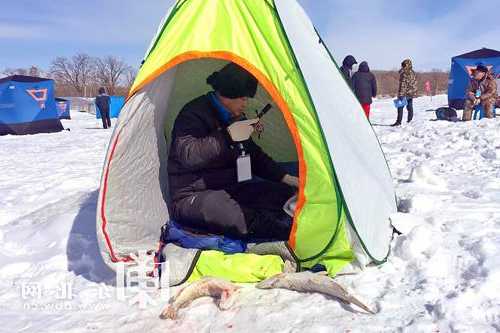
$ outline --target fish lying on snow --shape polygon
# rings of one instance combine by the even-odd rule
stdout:
[[[264,289],[271,289],[278,288],[292,290],[300,292],[309,292],[320,293],[335,297],[349,304],[353,304],[374,315],[375,313],[360,301],[350,294],[340,285],[328,276],[324,274],[315,273],[308,271],[298,273],[281,273],[262,281],[256,285],[257,288]]]
[[[160,316],[161,319],[175,319],[177,315],[178,310],[187,306],[194,300],[201,297],[208,296],[218,299],[218,307],[223,310],[228,308],[230,305],[228,300],[233,293],[240,288],[240,287],[222,279],[207,277],[205,277],[182,288],[163,311]]]

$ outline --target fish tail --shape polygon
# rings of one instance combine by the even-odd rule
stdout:
[[[343,300],[347,302],[348,303],[353,304],[357,306],[367,312],[371,314],[375,314],[375,312],[373,311],[367,306],[355,297],[342,286],[339,284],[335,282],[332,283],[337,287],[337,288],[341,290],[341,291],[340,295],[336,295],[338,298]]]
[[[177,314],[177,313],[176,309],[172,306],[169,305],[160,315],[160,319],[169,319],[173,320],[176,318]]]
[[[349,298],[350,303],[351,303],[357,306],[367,312],[371,314],[375,314],[376,313],[367,306],[359,300],[353,296],[351,295]]]

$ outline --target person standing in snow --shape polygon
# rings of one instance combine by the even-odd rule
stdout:
[[[480,105],[483,107],[485,118],[493,118],[493,109],[494,109],[497,97],[497,85],[495,79],[494,79],[486,66],[479,64],[473,72],[471,80],[466,92],[466,98],[462,120],[467,121],[471,120],[472,116],[472,111],[476,106]]]
[[[103,124],[103,128],[106,129],[111,126],[110,113],[110,96],[106,94],[106,91],[104,87],[100,87],[98,91],[100,95],[96,96],[95,103],[97,106],[101,115],[102,122]]]
[[[367,118],[369,119],[370,110],[372,102],[372,98],[377,96],[377,82],[374,74],[370,70],[367,62],[364,61],[360,63],[358,71],[354,74],[352,80],[353,84],[353,88],[356,96],[361,104]]]
[[[399,72],[400,76],[399,81],[398,98],[401,100],[406,99],[407,104],[406,104],[408,115],[407,122],[409,123],[413,118],[413,98],[417,97],[418,93],[418,89],[416,75],[412,67],[412,63],[410,59],[406,59],[401,63],[401,68]],[[401,125],[402,120],[403,116],[403,111],[404,107],[398,107],[398,113],[396,122],[391,126],[397,126]]]
[[[349,55],[344,58],[342,66],[340,68],[341,72],[343,75],[345,79],[351,88],[351,90],[353,86],[352,79],[352,73],[353,65],[357,63],[356,59],[351,55]]]
[[[497,93],[496,108],[500,108],[500,74],[499,72],[496,76],[495,80],[497,87]]]

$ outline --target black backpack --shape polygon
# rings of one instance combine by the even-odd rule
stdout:
[[[436,109],[435,113],[436,113],[437,120],[439,120],[454,121],[452,122],[458,121],[458,118],[456,110],[450,107],[441,107],[437,109]]]

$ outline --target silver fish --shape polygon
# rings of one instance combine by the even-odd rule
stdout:
[[[334,297],[335,297],[346,303],[355,305],[369,313],[374,314],[376,313],[373,311],[356,298],[348,293],[344,288],[328,276],[324,274],[315,273],[308,271],[296,273],[281,273],[262,281],[256,285],[257,288],[262,289],[271,289],[278,288],[292,290],[300,292],[311,292],[320,293]]]
[[[195,299],[206,296],[212,297],[218,299],[217,306],[223,310],[229,308],[230,304],[229,299],[239,287],[225,280],[216,278],[206,277],[201,279],[183,287],[170,301],[168,306],[164,309],[160,315],[160,319],[176,319],[178,310],[187,306]]]

